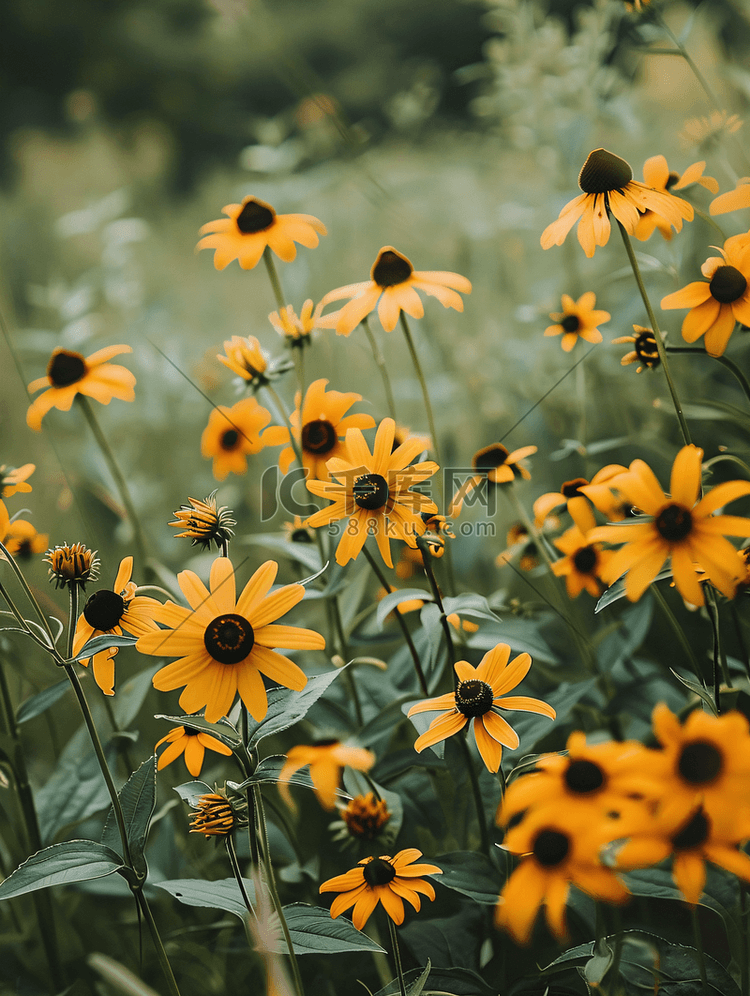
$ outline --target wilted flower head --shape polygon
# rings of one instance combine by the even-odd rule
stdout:
[[[231,509],[224,506],[217,509],[216,490],[202,501],[189,497],[189,505],[183,505],[174,512],[177,521],[169,522],[170,526],[184,528],[183,532],[176,534],[176,538],[190,538],[193,546],[200,544],[202,548],[207,549],[213,541],[218,549],[223,548],[234,534],[232,526],[236,525]]]
[[[225,837],[232,833],[235,823],[235,812],[225,793],[219,791],[205,794],[198,798],[190,824],[190,833],[203,833],[206,837],[215,836]]]
[[[96,551],[91,551],[83,543],[76,543],[71,545],[65,544],[57,546],[48,550],[44,561],[49,564],[49,580],[54,583],[56,588],[62,588],[66,585],[79,584],[84,591],[86,583],[97,580],[100,562],[96,555]]]

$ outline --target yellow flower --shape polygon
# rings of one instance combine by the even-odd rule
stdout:
[[[271,420],[271,414],[253,398],[246,398],[229,407],[217,406],[211,412],[207,426],[201,437],[201,453],[206,458],[213,458],[212,473],[217,480],[223,481],[229,473],[240,475],[247,471],[247,455],[258,453],[265,446],[280,446],[288,437],[288,431],[282,427],[272,426],[260,433]]]
[[[304,303],[298,317],[291,304],[277,311],[271,312],[268,317],[278,334],[285,338],[287,345],[294,347],[304,346],[311,342],[311,334],[313,330],[320,327],[319,321],[322,302],[313,309],[313,299],[307,299]]]
[[[575,524],[553,543],[565,556],[551,565],[553,573],[559,577],[564,577],[568,595],[571,599],[577,597],[584,588],[595,599],[602,593],[602,587],[598,579],[602,578],[609,562],[615,554],[611,551],[603,550],[601,543],[590,542],[590,534],[596,524],[594,517],[587,503],[567,506]]]
[[[621,358],[621,365],[629,365],[635,362],[642,364],[635,371],[640,374],[644,368],[654,369],[660,365],[660,358],[657,343],[652,329],[634,324],[633,329],[636,334],[635,336],[624,336],[613,339],[611,344],[633,343],[634,349]]]
[[[287,805],[294,807],[287,783],[290,777],[297,771],[306,765],[310,765],[310,776],[313,782],[316,795],[324,809],[331,810],[335,809],[336,793],[342,769],[347,766],[360,771],[369,770],[375,762],[375,756],[370,750],[346,745],[335,739],[320,741],[312,745],[298,745],[290,749],[285,762],[279,774],[279,790]]]
[[[713,148],[718,141],[726,135],[733,134],[742,127],[743,121],[735,114],[729,115],[727,111],[714,110],[709,117],[699,117],[686,120],[680,137],[686,146],[695,145],[708,149]]]
[[[185,727],[179,726],[158,741],[154,748],[155,753],[164,742],[170,744],[159,756],[157,768],[161,770],[177,759],[180,755],[184,755],[185,764],[190,774],[195,778],[200,775],[204,759],[206,748],[229,757],[232,753],[231,749],[219,740],[205,732]]]
[[[423,855],[419,849],[411,848],[399,851],[393,858],[387,855],[363,858],[357,867],[342,875],[329,879],[320,886],[319,892],[340,892],[331,907],[331,917],[335,918],[353,906],[353,922],[358,931],[362,929],[377,906],[380,902],[393,923],[400,924],[404,921],[404,898],[418,912],[421,906],[420,894],[434,901],[435,893],[433,886],[419,876],[441,874],[441,869],[434,865],[413,863]]]
[[[664,191],[658,191],[633,179],[632,168],[626,161],[604,149],[598,149],[590,153],[579,175],[579,186],[583,193],[568,203],[562,210],[557,220],[547,227],[540,238],[543,249],[562,244],[573,226],[578,221],[578,239],[587,257],[593,257],[596,246],[604,246],[608,242],[611,229],[609,214],[613,214],[629,234],[634,234],[641,213],[650,210],[680,232],[684,220],[693,220],[693,208],[689,203]]]
[[[31,492],[32,488],[27,481],[36,468],[34,464],[28,463],[21,467],[16,468],[5,465],[0,465],[0,498],[6,498],[11,496],[17,492],[26,493]]]
[[[569,295],[563,294],[561,299],[563,311],[559,313],[551,313],[550,316],[556,324],[550,326],[544,331],[545,336],[562,335],[562,349],[569,353],[580,338],[591,343],[598,343],[602,341],[602,336],[597,326],[602,323],[609,321],[611,316],[608,312],[593,310],[596,298],[594,292],[586,292],[575,303]]]
[[[705,161],[695,163],[688,167],[682,175],[669,170],[666,158],[662,155],[657,155],[648,159],[643,165],[644,185],[659,191],[667,192],[684,188],[697,183],[715,194],[719,188],[718,182],[712,177],[702,175],[706,165]],[[645,242],[657,227],[665,240],[671,240],[673,236],[671,225],[660,215],[649,209],[642,213],[634,232],[635,238]]]
[[[410,547],[416,547],[416,536],[424,534],[426,527],[420,512],[438,512],[434,501],[410,488],[432,476],[439,469],[436,463],[429,461],[409,466],[409,462],[423,450],[421,440],[412,439],[393,450],[395,422],[387,417],[379,424],[372,454],[359,428],[349,428],[346,435],[346,459],[335,458],[328,461],[327,468],[333,480],[327,481],[307,480],[307,487],[312,493],[332,500],[333,504],[313,514],[305,523],[317,528],[348,516],[336,553],[336,562],[343,566],[358,556],[369,534],[374,535],[382,557],[388,567],[393,567],[390,550],[390,540],[392,536],[405,541]]]
[[[456,691],[417,703],[409,709],[408,716],[424,712],[446,710],[432,721],[427,731],[419,736],[414,749],[419,752],[457,733],[472,720],[474,734],[478,750],[488,770],[497,773],[501,762],[503,745],[511,749],[517,748],[520,742],[517,734],[500,714],[500,710],[533,712],[554,719],[556,714],[553,708],[541,700],[526,696],[509,696],[505,693],[515,688],[526,676],[533,662],[527,653],[520,654],[509,665],[510,647],[501,643],[485,655],[477,668],[465,661],[458,661],[454,666],[459,682]]]
[[[709,210],[711,215],[715,216],[746,208],[750,206],[750,177],[744,177],[739,179],[734,190],[726,192],[715,198],[711,203]]]
[[[325,639],[313,630],[272,624],[304,598],[304,587],[298,584],[286,585],[269,594],[278,570],[278,564],[272,561],[265,562],[251,577],[238,599],[236,595],[234,568],[229,558],[217,558],[210,569],[210,592],[193,571],[185,570],[178,575],[178,582],[190,609],[170,602],[161,607],[158,620],[170,628],[141,636],[136,646],[140,652],[159,657],[169,656],[181,658],[157,672],[153,679],[154,687],[164,692],[185,686],[179,700],[182,710],[191,714],[205,706],[205,720],[214,723],[229,712],[238,694],[254,719],[259,723],[267,713],[267,698],[262,674],[286,687],[299,691],[307,685],[307,676],[293,661],[275,652],[273,648],[304,649],[324,649]]]
[[[266,385],[270,380],[266,375],[268,360],[261,348],[258,339],[251,336],[247,337],[233,336],[232,339],[224,342],[224,348],[226,355],[217,354],[217,359],[256,390]]]
[[[201,833],[207,838],[211,836],[217,836],[228,837],[232,832],[236,823],[233,809],[227,797],[222,793],[208,793],[200,796],[195,805],[195,810],[190,825],[190,832]]]
[[[384,799],[376,800],[373,791],[366,794],[353,797],[346,806],[340,809],[340,815],[350,835],[355,838],[372,842],[379,835],[390,819],[392,815]]]
[[[463,301],[458,292],[470,294],[472,287],[468,279],[456,273],[441,271],[414,271],[410,260],[391,246],[384,246],[380,251],[371,271],[371,280],[340,287],[327,293],[320,302],[321,308],[332,302],[348,298],[353,299],[339,310],[320,319],[320,328],[335,328],[338,335],[349,335],[365,317],[377,308],[381,324],[386,331],[392,331],[398,322],[401,311],[416,319],[422,318],[425,310],[416,290],[437,298],[443,306],[463,312]]]
[[[64,544],[48,550],[44,561],[49,565],[48,573],[50,582],[54,582],[57,589],[62,588],[66,585],[77,584],[84,590],[87,582],[97,580],[100,563],[95,551],[91,551],[82,542],[70,545]]]
[[[77,394],[82,394],[106,405],[114,398],[126,401],[134,401],[135,376],[127,368],[106,362],[118,354],[133,352],[128,345],[116,345],[99,350],[85,358],[78,352],[60,348],[54,350],[48,365],[46,376],[32,381],[28,386],[29,392],[33,393],[45,387],[49,388],[32,403],[27,412],[27,423],[34,431],[40,431],[43,417],[54,407],[62,411],[69,411]]]
[[[237,258],[241,269],[248,270],[256,267],[267,245],[283,262],[291,262],[296,256],[295,242],[312,249],[319,244],[319,235],[327,235],[327,229],[319,219],[307,214],[277,215],[273,207],[258,198],[248,196],[239,204],[227,204],[221,211],[229,217],[207,223],[199,230],[204,236],[197,245],[197,249],[211,248],[215,250],[214,265],[217,270],[222,270]]]
[[[203,501],[188,497],[189,505],[183,505],[174,512],[176,520],[168,524],[173,527],[184,528],[183,532],[176,534],[176,538],[191,538],[193,546],[200,544],[203,549],[208,549],[213,541],[218,548],[224,548],[234,534],[232,528],[236,523],[231,510],[226,507],[217,508],[216,490]]]
[[[478,473],[463,483],[454,496],[448,511],[449,518],[458,516],[467,496],[486,481],[491,484],[508,484],[519,478],[527,480],[532,478],[525,462],[525,458],[537,452],[537,446],[525,446],[510,452],[499,442],[483,448],[476,452],[472,458],[472,466]]]
[[[8,523],[4,538],[0,536],[8,551],[15,557],[26,560],[37,554],[43,553],[47,550],[49,542],[49,535],[38,533],[32,524],[24,520],[15,519]]]
[[[700,489],[703,451],[694,445],[682,447],[674,462],[671,477],[671,498],[663,492],[652,470],[641,460],[632,461],[628,474],[617,476],[617,490],[633,505],[652,518],[648,521],[639,521],[628,524],[596,527],[589,535],[589,540],[627,544],[612,557],[603,573],[605,582],[611,584],[627,571],[624,590],[631,601],[638,600],[657,575],[667,558],[671,556],[674,580],[682,597],[693,605],[704,605],[704,599],[695,565],[700,564],[714,585],[729,598],[733,598],[739,571],[736,550],[723,535],[750,536],[750,519],[731,515],[713,515],[714,511],[727,503],[750,493],[750,482],[736,481],[720,483],[697,502]]]

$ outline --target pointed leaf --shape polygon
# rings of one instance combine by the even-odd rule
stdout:
[[[265,718],[258,724],[250,719],[248,749],[252,749],[262,738],[284,731],[305,717],[310,708],[322,695],[343,669],[337,669],[310,677],[305,688],[299,692],[284,688],[273,688],[268,691],[268,708]]]
[[[54,684],[25,700],[19,707],[17,712],[16,721],[19,725],[43,713],[70,690],[72,686],[67,678]]]
[[[239,792],[254,784],[278,783],[281,770],[287,759],[284,755],[272,755],[261,760],[254,773],[240,784],[232,786],[234,790]],[[309,768],[306,766],[283,780],[291,784],[299,785],[312,789],[316,788],[309,774]],[[337,788],[337,796],[343,799],[350,799],[350,795]]]
[[[458,851],[435,857],[434,862],[444,873],[432,877],[433,881],[468,896],[480,904],[496,906],[503,885],[499,872],[486,856],[477,852]]]
[[[329,954],[359,951],[384,952],[383,948],[365,934],[354,927],[350,920],[342,916],[335,919],[331,918],[329,910],[302,903],[294,903],[283,907],[284,914],[290,933],[293,948],[297,955],[308,954]],[[279,929],[279,943],[275,949],[277,953],[286,954],[287,946]]]
[[[87,840],[73,840],[53,845],[34,854],[18,867],[0,886],[0,899],[8,899],[51,886],[85,881],[110,875],[122,868],[122,861],[119,855],[106,845]]]
[[[376,619],[378,626],[382,629],[386,618],[400,603],[411,600],[417,599],[426,602],[430,602],[434,601],[432,595],[427,591],[420,589],[401,589],[388,593],[378,604],[376,614]]]
[[[123,814],[127,838],[133,865],[137,872],[145,877],[146,869],[144,850],[151,818],[154,812],[156,803],[156,755],[142,763],[138,770],[134,772],[118,794]],[[123,846],[113,807],[110,808],[102,835],[102,843],[119,852]]]
[[[185,905],[215,909],[230,913],[244,919],[248,912],[237,882],[233,877],[209,882],[202,879],[178,879],[152,883],[169,893]],[[252,880],[243,878],[243,884],[251,905],[255,903],[255,889]]]
[[[117,648],[134,645],[137,641],[137,637],[127,636],[119,636],[115,634],[105,634],[94,637],[88,641],[78,653],[69,659],[69,663],[89,658],[101,651],[111,648]]]

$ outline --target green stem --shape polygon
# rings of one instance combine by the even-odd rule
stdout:
[[[706,685],[697,660],[682,628],[672,612],[663,595],[656,584],[651,584],[650,590],[656,602],[669,624],[689,662],[694,673],[701,684]]]
[[[69,621],[67,635],[67,647],[66,658],[69,660],[73,655],[73,649],[75,630],[78,617],[78,609],[79,597],[78,584],[75,582],[68,584],[69,592]]]
[[[50,642],[48,650],[53,656],[57,663],[62,663],[62,659],[55,648],[55,642],[51,627],[47,618],[42,611],[33,593],[24,576],[13,557],[0,540],[0,550],[4,555],[8,563],[22,587],[27,598],[31,604],[38,618],[48,635]]]
[[[144,570],[148,570],[147,559],[147,545],[141,524],[131,497],[126,480],[119,467],[112,451],[102,431],[88,398],[78,393],[76,400],[86,419],[112,476],[134,533],[134,540],[138,557]]]
[[[278,394],[270,384],[265,384],[265,389],[272,399],[287,426],[290,436],[290,442],[300,467],[304,467],[300,444],[295,435],[288,411]],[[301,416],[301,410],[304,399],[300,401],[300,418]]]
[[[246,890],[238,860],[231,832],[225,839],[227,851],[232,870],[236,880],[246,908],[251,915],[255,917],[255,913]]]
[[[460,735],[457,739],[462,751],[466,768],[469,776],[475,808],[479,825],[480,839],[480,848],[483,853],[490,853],[490,843],[486,817],[484,811],[481,793],[476,772],[465,736]],[[468,734],[468,725],[465,730]]]
[[[449,621],[448,621],[441,595],[431,564],[431,555],[425,543],[418,536],[417,545],[422,555],[423,567],[436,603],[440,612],[440,619],[446,644],[453,680],[454,692],[458,681],[454,666],[456,662],[456,653]]]
[[[387,407],[391,418],[396,422],[396,409],[389,374],[383,353],[370,327],[366,317],[361,322],[371,347],[373,358],[380,372],[384,390],[386,397]]]
[[[709,992],[707,980],[706,966],[701,934],[700,925],[698,917],[698,906],[692,906],[691,911],[694,940],[701,982],[702,991],[707,996]]]
[[[30,628],[19,609],[14,602],[10,594],[2,583],[0,583],[0,594],[8,606],[11,613],[15,616],[20,628],[46,652],[50,651],[48,644],[40,638],[38,634]]]
[[[406,996],[406,988],[396,929],[394,924],[390,917],[386,913],[392,949],[400,991],[400,996]]]
[[[714,356],[711,358],[716,360],[726,367],[733,375],[740,385],[747,398],[750,400],[750,382],[744,374],[734,362],[724,356]],[[691,354],[699,356],[706,356],[710,355],[704,349],[691,347],[680,347],[668,346],[666,352],[671,353]]]
[[[180,996],[180,992],[154,918],[146,897],[141,888],[135,888],[131,887],[146,922],[154,945],[159,963],[165,977],[169,991],[174,996]]]
[[[426,381],[404,312],[400,311],[400,320],[405,339],[407,344],[415,371],[421,387],[426,414],[432,440],[432,448],[441,469],[443,465],[440,453],[439,441],[437,435],[433,413]],[[439,505],[443,507],[444,501],[442,475],[438,475],[438,488],[440,500]]]
[[[278,308],[281,309],[285,307],[285,301],[283,292],[278,274],[270,247],[266,246],[264,250],[263,257],[269,279]]]
[[[341,656],[346,664],[353,658],[345,636],[338,601],[338,597],[334,595],[330,601],[333,619],[339,644]],[[351,667],[346,667],[344,673],[345,679],[354,705],[357,722],[360,730],[364,724],[362,708]]]
[[[712,628],[713,645],[712,650],[714,693],[717,715],[721,715],[720,700],[720,686],[722,677],[728,688],[732,687],[725,654],[721,643],[719,611],[715,591],[709,583],[704,586],[706,597],[706,605]]]
[[[694,205],[693,204],[694,213],[704,221],[715,229],[722,242],[726,241],[727,237],[723,230],[713,217]]]
[[[616,935],[613,961],[607,973],[612,982],[612,986],[608,987],[615,994],[618,990],[612,987],[617,987],[619,979],[621,958],[623,949],[624,940],[624,936],[620,914],[617,908],[613,906],[612,911],[616,926]]]
[[[242,754],[236,754],[247,777],[253,774],[255,767],[254,755],[248,750],[249,736],[249,723],[247,707],[242,702],[240,710],[240,714],[242,745]],[[255,803],[251,786],[246,789],[246,798],[248,810],[248,835],[252,864],[257,868],[259,864],[258,841],[257,837]]]
[[[667,353],[655,314],[646,291],[631,241],[626,230],[619,220],[616,221],[618,225],[637,285],[646,310],[657,347],[661,364],[667,383],[680,426],[685,444],[690,445],[692,441],[676,388],[671,375],[668,363]]]

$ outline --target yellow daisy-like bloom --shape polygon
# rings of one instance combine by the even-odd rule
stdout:
[[[127,368],[106,362],[116,355],[132,352],[132,347],[125,345],[114,345],[97,351],[86,358],[78,352],[60,348],[54,350],[48,365],[46,376],[32,381],[28,386],[28,391],[33,393],[45,387],[49,388],[32,403],[27,412],[27,423],[34,431],[41,431],[42,418],[54,407],[62,411],[69,411],[76,396],[82,394],[106,405],[114,398],[126,401],[133,401],[136,378]]]
[[[24,520],[16,519],[8,523],[3,537],[2,534],[2,522],[0,518],[0,537],[11,554],[18,559],[29,560],[33,555],[43,553],[47,550],[49,543],[49,535],[38,533],[32,524]]]
[[[347,766],[360,771],[369,770],[375,763],[375,755],[369,750],[344,744],[336,739],[322,740],[312,745],[298,745],[290,749],[285,762],[279,774],[279,790],[287,805],[294,808],[287,780],[297,771],[307,765],[310,765],[310,776],[313,782],[316,795],[322,807],[330,811],[335,808],[336,794],[343,768]]]
[[[157,769],[161,770],[177,759],[180,755],[184,755],[184,759],[187,769],[192,776],[197,778],[201,772],[206,748],[226,756],[232,755],[232,750],[218,739],[205,732],[180,726],[172,730],[155,745],[155,753],[164,742],[170,745],[160,755],[158,760]]]
[[[525,458],[537,452],[537,446],[525,446],[510,452],[501,443],[495,443],[483,448],[476,452],[472,458],[472,467],[479,473],[462,483],[452,500],[448,513],[449,518],[458,516],[467,496],[486,481],[492,484],[508,484],[519,478],[530,481],[531,475],[525,462]]]
[[[226,355],[217,354],[217,359],[256,390],[266,385],[269,381],[266,372],[268,365],[268,360],[260,345],[259,340],[252,336],[247,337],[233,336],[232,339],[224,342],[224,348]]]
[[[346,415],[351,406],[363,399],[360,394],[353,392],[326,391],[327,379],[319,379],[310,384],[306,391],[301,413],[301,431],[300,426],[300,391],[295,394],[296,409],[290,418],[295,437],[302,451],[303,463],[313,478],[326,481],[330,479],[326,464],[332,457],[346,458],[346,450],[344,439],[349,428],[366,429],[374,427],[375,421],[371,415],[362,413]],[[294,449],[290,444],[280,453],[279,462],[282,473],[287,473],[295,457]],[[289,432],[285,429],[284,441],[289,443]]]
[[[189,505],[182,505],[174,514],[177,521],[169,522],[169,526],[183,528],[183,532],[176,534],[176,538],[190,538],[193,546],[200,544],[203,549],[209,549],[212,542],[219,548],[224,548],[234,533],[232,528],[236,523],[231,510],[224,506],[217,508],[216,490],[203,500],[188,498]]]
[[[495,914],[495,926],[507,930],[518,944],[528,944],[539,909],[544,903],[547,923],[552,933],[561,941],[566,939],[566,906],[571,883],[595,899],[614,904],[624,903],[629,897],[629,891],[616,875],[599,862],[599,850],[616,836],[618,820],[592,821],[590,810],[570,811],[565,809],[548,807],[536,813],[530,814],[506,834],[503,849],[524,856],[504,887]]]
[[[285,687],[300,691],[307,685],[307,677],[295,663],[272,648],[281,647],[292,649],[325,649],[325,639],[313,630],[283,625],[270,625],[302,600],[305,588],[298,584],[286,585],[269,594],[278,570],[278,564],[268,560],[251,577],[240,596],[236,597],[234,566],[228,558],[217,558],[210,569],[210,592],[194,572],[187,570],[178,574],[178,582],[190,609],[170,602],[160,608],[159,621],[171,628],[142,636],[135,645],[140,652],[155,656],[171,656],[180,658],[157,672],[153,679],[154,687],[163,692],[185,686],[178,703],[185,712],[192,714],[205,706],[205,720],[215,722],[230,711],[237,693],[256,722],[262,721],[267,711],[267,697],[262,674]]]
[[[271,420],[270,412],[259,404],[255,398],[246,398],[229,407],[219,406],[213,409],[201,438],[201,455],[206,458],[213,458],[212,473],[216,480],[223,481],[230,473],[241,475],[247,472],[247,455],[257,453],[266,446],[282,445],[288,438],[288,431],[282,427],[272,426],[260,433]]]
[[[653,472],[643,460],[634,460],[628,473],[617,478],[617,490],[633,505],[651,517],[651,521],[640,521],[625,525],[599,526],[589,533],[589,540],[627,544],[612,557],[603,573],[605,582],[611,584],[627,571],[624,590],[631,601],[638,600],[657,575],[667,558],[671,557],[674,580],[682,597],[693,605],[704,605],[704,599],[695,565],[700,564],[714,585],[728,598],[734,597],[738,570],[737,552],[724,535],[750,537],[750,519],[732,515],[713,515],[714,511],[727,503],[750,493],[750,482],[734,481],[719,484],[697,501],[700,489],[703,451],[693,444],[681,448],[673,464],[669,498],[662,490]]]
[[[107,634],[123,635],[123,630],[134,636],[139,637],[151,632],[158,631],[156,621],[162,609],[161,603],[152,598],[137,595],[137,586],[132,580],[133,557],[127,557],[122,560],[112,589],[100,589],[92,593],[78,619],[73,640],[73,655],[77,654],[89,640],[96,636]],[[96,683],[105,695],[114,695],[115,659],[119,648],[112,647],[95,654],[92,659],[82,659],[79,663],[86,667],[93,660],[93,672]]]
[[[727,135],[735,133],[742,127],[743,122],[736,113],[731,115],[725,110],[715,110],[708,116],[692,118],[685,121],[684,129],[680,136],[685,146],[696,145],[708,149],[713,148],[717,142]]]
[[[374,792],[370,792],[365,795],[358,795],[351,799],[347,805],[339,810],[342,819],[350,835],[355,838],[367,841],[375,840],[391,818],[392,815],[384,799],[375,799]]]
[[[234,812],[230,803],[224,794],[218,792],[203,794],[197,801],[190,825],[190,832],[201,833],[207,838],[214,836],[227,837],[233,830],[236,822]]]
[[[537,548],[529,533],[525,523],[518,521],[511,526],[506,535],[506,548],[496,558],[495,562],[498,567],[502,567],[511,562],[516,555],[520,553],[519,565],[522,570],[529,571],[534,569],[540,562]]]
[[[551,313],[550,318],[557,323],[546,328],[544,336],[562,335],[562,349],[569,353],[580,339],[593,343],[602,342],[602,335],[597,326],[610,320],[610,312],[594,310],[596,298],[594,292],[586,292],[575,302],[568,294],[563,294],[561,299],[563,311],[559,313]]]
[[[702,175],[707,163],[703,161],[692,164],[681,175],[669,169],[666,158],[662,155],[656,155],[646,161],[643,168],[644,184],[648,187],[667,193],[672,190],[679,190],[696,183],[704,187],[714,194],[718,192],[719,186],[717,181],[712,177]],[[646,241],[657,228],[665,240],[672,240],[673,232],[670,223],[661,215],[649,209],[642,214],[633,234],[641,241]]]
[[[633,329],[636,334],[635,336],[624,336],[613,339],[612,344],[632,343],[634,348],[620,359],[621,365],[629,365],[635,362],[642,364],[635,371],[640,374],[645,368],[654,369],[660,365],[660,358],[656,339],[652,329],[634,324]]]
[[[21,467],[16,468],[5,465],[0,466],[0,498],[7,498],[18,492],[27,493],[32,491],[32,486],[26,482],[36,468],[34,464],[28,463]]]
[[[715,216],[750,207],[750,177],[743,177],[738,181],[734,190],[726,192],[715,198],[711,203],[709,210],[711,215]]]
[[[433,501],[411,488],[432,476],[439,468],[434,461],[408,465],[422,450],[421,440],[410,440],[393,450],[395,427],[394,419],[386,418],[378,426],[372,454],[359,428],[349,428],[346,435],[346,459],[332,458],[327,465],[332,481],[307,480],[307,487],[312,493],[332,500],[331,505],[315,513],[306,520],[306,525],[317,527],[348,517],[336,553],[336,562],[343,566],[360,554],[368,535],[374,535],[382,558],[388,567],[393,567],[390,549],[390,537],[402,539],[412,548],[416,547],[416,537],[426,531],[421,512],[436,513],[438,508]]]
[[[622,465],[611,464],[606,466],[596,473],[589,484],[580,484],[580,490],[607,519],[613,521],[624,520],[633,514],[632,503],[627,500],[618,489],[617,484],[621,475],[628,473],[628,468]]]
[[[722,356],[737,322],[750,326],[750,238],[746,235],[738,235],[726,240],[723,249],[716,249],[721,253],[721,257],[710,257],[700,269],[709,282],[697,281],[661,299],[661,308],[666,309],[691,308],[682,325],[682,334],[685,341],[692,343],[705,334],[705,347],[710,356]]]
[[[331,907],[331,917],[335,919],[343,912],[353,907],[353,924],[360,931],[380,902],[391,920],[398,925],[404,921],[404,899],[418,912],[421,906],[420,894],[434,901],[435,895],[434,887],[420,876],[442,874],[442,869],[428,863],[414,864],[423,853],[415,847],[399,851],[393,858],[387,855],[363,858],[355,868],[344,874],[329,879],[320,886],[319,892],[340,892]]]
[[[277,311],[271,312],[268,316],[269,320],[277,332],[285,339],[288,346],[299,347],[310,344],[312,331],[320,327],[319,320],[323,303],[319,303],[314,309],[312,299],[307,299],[304,303],[298,317],[291,304]]]
[[[485,655],[477,668],[465,661],[458,661],[454,666],[459,682],[456,691],[417,703],[409,709],[408,716],[431,711],[446,710],[432,721],[427,731],[418,737],[413,747],[419,752],[457,733],[472,720],[474,734],[478,750],[488,770],[497,773],[501,762],[503,745],[511,749],[518,748],[520,741],[518,735],[500,714],[500,710],[532,712],[554,719],[557,713],[551,706],[541,700],[526,696],[509,696],[505,693],[516,687],[527,675],[532,663],[530,655],[524,652],[509,663],[510,647],[500,643]]]
[[[384,246],[380,251],[371,271],[371,280],[344,286],[328,292],[320,302],[321,308],[332,302],[348,298],[353,299],[338,311],[321,318],[319,323],[322,328],[335,328],[337,334],[348,336],[364,318],[377,308],[379,318],[384,329],[389,332],[395,328],[401,311],[416,319],[423,317],[424,309],[417,290],[438,299],[442,305],[463,312],[463,301],[458,292],[470,294],[472,289],[470,281],[457,273],[442,271],[415,271],[409,259],[391,246]]]
[[[597,598],[603,590],[599,580],[603,577],[609,562],[615,554],[611,551],[604,550],[601,543],[590,542],[589,534],[597,525],[588,504],[567,505],[575,524],[553,543],[565,556],[551,565],[553,573],[557,576],[565,578],[567,593],[571,599],[576,598],[585,589],[593,598]]]
[[[202,226],[200,232],[204,236],[197,244],[197,250],[211,248],[215,250],[214,265],[217,270],[223,270],[236,258],[244,271],[255,267],[260,260],[267,245],[283,262],[292,262],[296,256],[295,242],[312,249],[319,244],[319,235],[327,235],[327,229],[321,221],[313,216],[305,214],[277,215],[273,207],[258,198],[248,196],[239,204],[230,204],[221,209],[227,218],[215,220]]]
[[[546,493],[534,501],[533,508],[536,528],[541,528],[544,524],[552,510],[564,505],[571,514],[574,508],[580,506],[588,508],[588,502],[581,488],[589,485],[589,481],[581,477],[564,482],[559,492]]]
[[[557,220],[547,227],[540,238],[543,249],[562,244],[573,226],[578,221],[578,239],[586,255],[592,257],[597,246],[604,246],[608,242],[611,229],[609,214],[613,214],[630,235],[634,234],[641,213],[650,210],[680,232],[683,220],[692,221],[693,209],[689,203],[666,192],[654,189],[633,179],[632,168],[626,161],[604,149],[598,149],[590,153],[579,175],[579,186],[583,193],[568,203],[562,210]]]

